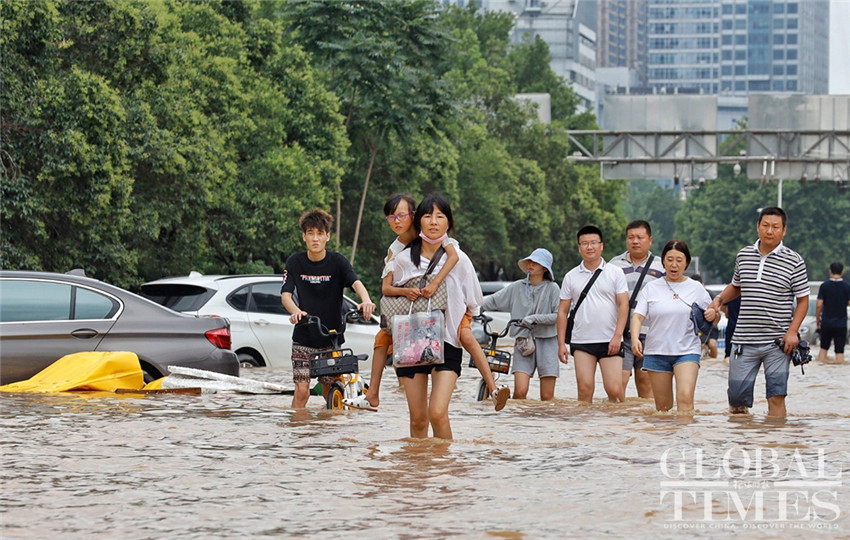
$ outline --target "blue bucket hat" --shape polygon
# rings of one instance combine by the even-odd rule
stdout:
[[[550,278],[554,280],[555,276],[553,270],[552,270],[553,256],[549,251],[543,248],[537,248],[527,257],[518,261],[518,265],[523,272],[527,274],[528,261],[532,261],[544,267],[549,272]]]

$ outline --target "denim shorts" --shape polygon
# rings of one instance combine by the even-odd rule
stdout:
[[[739,346],[742,353],[738,354],[739,345],[733,343],[733,347],[728,376],[728,388],[727,393],[729,405],[734,408],[743,407],[751,408],[753,404],[754,385],[760,367],[763,363],[766,383],[766,397],[783,396],[787,395],[787,385],[790,368],[790,356],[772,342],[768,344],[756,344]]]
[[[688,362],[696,363],[698,367],[700,363],[700,355],[696,354],[687,354],[685,355],[645,355],[643,361],[643,371],[659,372],[664,373],[674,373],[674,366]]]

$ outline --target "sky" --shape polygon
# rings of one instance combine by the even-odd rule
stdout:
[[[850,94],[850,33],[847,29],[850,18],[850,0],[830,0],[830,22],[829,87],[829,94]]]

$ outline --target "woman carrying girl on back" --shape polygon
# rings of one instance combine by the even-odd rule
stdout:
[[[389,226],[397,236],[388,250],[382,275],[382,293],[386,296],[404,296],[413,301],[422,296],[430,298],[459,261],[457,245],[457,241],[447,236],[440,242],[446,253],[445,261],[432,282],[422,289],[393,287],[391,271],[394,258],[418,237],[420,230],[418,226],[414,226],[416,205],[413,197],[407,194],[394,194],[388,198],[383,209]],[[388,355],[392,350],[392,336],[381,328],[376,336],[374,348],[369,388],[364,396],[356,398],[349,403],[354,406],[365,406],[378,407],[380,400],[379,395],[382,376]],[[496,404],[496,410],[501,410],[507,399],[510,390],[497,388],[488,364],[480,346],[473,336],[467,320],[465,326],[460,333],[461,342],[473,358],[477,367],[486,366],[486,375],[482,374],[487,383],[488,389]]]
[[[401,367],[396,370],[404,388],[410,415],[410,436],[418,438],[427,438],[430,424],[434,436],[443,439],[453,439],[448,413],[448,407],[457,380],[461,372],[462,354],[459,328],[470,323],[466,312],[477,313],[483,300],[475,270],[469,258],[460,250],[455,247],[459,260],[446,277],[447,297],[447,308],[445,313],[444,364]],[[439,195],[432,195],[425,198],[416,210],[414,225],[419,236],[410,243],[407,249],[393,259],[390,275],[393,287],[391,291],[394,295],[409,294],[399,286],[414,278],[424,276],[431,261],[453,227],[452,211],[448,202]],[[490,375],[489,385],[495,387],[486,358],[481,352],[483,362],[482,376]],[[437,272],[445,266],[448,257],[443,254],[432,271]],[[428,380],[431,376],[431,391],[428,395]],[[495,394],[509,394],[505,388]],[[481,347],[476,343],[479,353]]]

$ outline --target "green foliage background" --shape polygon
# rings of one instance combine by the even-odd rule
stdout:
[[[775,188],[732,177],[731,171],[681,202],[674,191],[660,186],[599,180],[598,169],[571,164],[567,129],[595,129],[594,116],[578,111],[578,100],[570,85],[551,71],[547,46],[540,38],[510,45],[511,15],[443,6],[431,0],[333,1],[249,1],[110,0],[94,2],[8,0],[0,3],[0,210],[0,267],[64,272],[80,266],[93,276],[131,289],[151,279],[197,270],[206,273],[280,272],[288,255],[303,248],[296,219],[313,205],[326,208],[338,218],[332,246],[349,257],[356,248],[355,268],[371,291],[377,291],[382,257],[393,238],[381,210],[387,195],[407,191],[417,198],[438,190],[452,201],[459,241],[485,279],[520,277],[516,261],[538,246],[553,251],[557,275],[579,262],[574,233],[591,222],[606,232],[606,256],[621,252],[627,219],[648,218],[656,226],[656,249],[673,234],[687,240],[708,270],[727,280],[736,249],[755,239],[754,210],[776,199]],[[818,268],[850,251],[848,196],[833,185],[784,187],[790,219],[788,242]],[[532,107],[512,98],[521,92],[546,92],[552,96],[552,123],[540,124]]]

